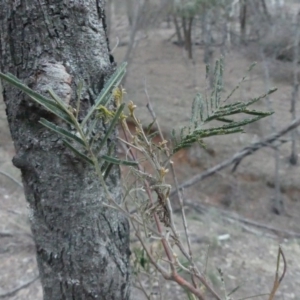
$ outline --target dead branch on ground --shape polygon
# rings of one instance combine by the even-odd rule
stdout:
[[[12,297],[13,296],[18,292],[23,289],[28,287],[36,281],[39,277],[39,275],[38,275],[34,277],[28,281],[22,284],[18,287],[8,292],[7,292],[0,294],[0,298]]]

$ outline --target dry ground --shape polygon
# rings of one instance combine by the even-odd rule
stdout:
[[[217,268],[221,268],[224,273],[227,292],[240,285],[240,289],[234,295],[234,299],[266,293],[271,289],[275,272],[278,245],[281,244],[287,260],[288,268],[285,279],[281,286],[276,299],[300,299],[300,183],[300,167],[288,165],[290,143],[286,143],[280,150],[280,173],[282,194],[285,202],[285,214],[275,215],[271,210],[271,201],[274,194],[274,168],[273,149],[266,148],[245,159],[234,174],[227,169],[185,191],[188,207],[189,228],[194,246],[197,262],[201,267],[205,264],[207,249],[210,244],[207,275],[216,287],[220,288],[221,284]],[[148,30],[147,36],[142,35],[129,70],[126,86],[128,94],[127,98],[133,100],[138,106],[137,114],[147,125],[151,119],[145,106],[144,78],[146,78],[148,92],[161,125],[166,135],[174,128],[187,123],[189,117],[191,104],[194,94],[205,89],[204,79],[203,50],[195,47],[196,67],[187,61],[182,54],[182,49],[172,44],[168,39],[174,32],[163,24],[159,29]],[[41,288],[38,280],[21,290],[17,290],[6,298],[3,295],[35,279],[37,275],[33,244],[27,219],[27,209],[21,188],[4,176],[0,176],[0,299],[37,300],[42,298]],[[241,148],[271,133],[270,118],[247,127],[245,134],[214,138],[207,141],[209,152],[196,147],[177,156],[175,162],[179,180],[183,181],[232,155]],[[227,95],[243,76],[251,62],[247,57],[244,49],[233,49],[225,58],[226,70],[224,95]],[[270,98],[275,113],[274,118],[277,130],[281,128],[292,120],[289,111],[292,88],[289,82],[270,82],[278,87],[278,91]],[[0,129],[0,170],[7,172],[20,180],[18,171],[11,164],[14,151],[5,119],[4,106],[1,101]],[[235,93],[233,100],[245,101],[265,92],[264,70],[260,62],[255,70],[239,91]],[[120,39],[120,45],[113,54],[119,63],[124,56],[128,37],[125,20],[119,19],[117,25],[112,29],[112,45],[117,35]],[[171,284],[162,299],[183,299],[181,292]],[[263,100],[256,106],[260,109],[266,109],[266,104]],[[135,299],[145,299],[139,293],[135,292]],[[255,299],[267,299],[266,295]],[[176,204],[176,197],[172,200]]]

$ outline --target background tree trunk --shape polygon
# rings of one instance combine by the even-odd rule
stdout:
[[[178,45],[181,46],[183,45],[183,40],[181,32],[181,26],[179,24],[178,20],[175,13],[174,15],[173,13],[173,19],[175,27],[176,32],[177,40]]]
[[[299,52],[300,34],[300,10],[295,19],[294,39],[293,68],[294,68],[293,73],[293,85],[291,101],[291,109],[290,109],[292,117],[292,120],[296,119],[297,115],[296,106],[298,98],[299,90],[299,56],[300,50]],[[297,140],[297,130],[293,130],[291,133],[291,138],[292,142],[291,147],[291,153],[290,158],[289,160],[291,165],[296,165],[298,161]]]
[[[55,117],[37,105],[17,90],[5,84],[3,92],[11,134],[14,141],[16,154],[13,160],[14,165],[21,170],[26,198],[29,203],[31,226],[36,246],[38,264],[45,300],[72,299],[129,299],[130,286],[129,281],[129,222],[122,216],[104,206],[105,196],[92,167],[78,159],[63,145],[59,137],[38,123],[39,118],[43,117],[53,122],[59,122]],[[86,111],[102,88],[105,81],[114,70],[115,65],[109,51],[105,28],[104,0],[47,1],[35,0],[20,1],[2,0],[0,4],[0,64],[2,72],[10,72],[38,92],[45,93],[50,87],[65,101],[74,104],[76,88],[80,80],[84,80],[85,87],[82,94],[81,103],[82,110]],[[121,201],[120,169],[116,166],[107,179],[109,189],[115,199]],[[104,133],[106,125],[102,124],[98,131]],[[116,143],[113,136],[107,143]]]
[[[247,26],[247,5],[246,0],[241,0],[240,5],[240,24],[241,38],[241,42],[244,43],[246,42]]]
[[[185,46],[185,50],[187,51],[189,60],[190,59],[193,59],[192,44],[192,29],[193,17],[185,18],[187,17],[182,17],[182,23],[184,35]]]

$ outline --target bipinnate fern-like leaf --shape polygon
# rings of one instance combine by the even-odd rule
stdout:
[[[204,96],[199,92],[193,100],[190,122],[188,126],[181,128],[178,134],[173,128],[171,134],[173,145],[173,154],[184,148],[191,147],[194,143],[198,143],[204,147],[203,139],[207,137],[213,136],[230,134],[239,132],[243,132],[243,127],[246,125],[257,121],[272,114],[274,112],[265,112],[252,109],[249,109],[249,106],[264,98],[278,89],[275,88],[271,89],[266,93],[247,102],[237,102],[230,104],[223,104],[222,106],[221,96],[223,88],[223,60],[221,59],[216,62],[213,75],[213,84],[212,91],[209,98]],[[232,115],[243,114],[252,115],[252,118],[248,118],[238,121],[232,119]],[[204,126],[208,123],[215,120],[226,124],[207,128]],[[223,102],[224,103],[231,97],[234,91],[238,89],[239,85],[234,88],[234,89]],[[210,70],[207,66],[207,72]]]

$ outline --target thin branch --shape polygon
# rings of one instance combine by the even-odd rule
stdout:
[[[185,188],[189,187],[202,180],[206,178],[211,176],[217,172],[233,164],[236,166],[246,157],[254,153],[264,147],[268,146],[277,140],[282,136],[288,132],[294,129],[300,125],[300,118],[298,118],[292,122],[288,125],[279,131],[270,135],[263,140],[259,142],[254,143],[244,148],[235,154],[230,158],[215,166],[209,169],[204,172],[194,176],[180,185],[179,188],[181,190]],[[178,192],[175,189],[171,191],[170,196],[171,196]],[[234,167],[233,171],[237,168]]]
[[[25,237],[24,236],[24,235],[32,239],[33,238],[32,234],[29,234],[31,233],[20,231],[22,232],[12,231],[0,231],[0,238],[10,237],[19,236]]]
[[[36,276],[23,284],[16,288],[8,292],[7,292],[0,294],[0,298],[12,297],[13,296],[18,292],[23,289],[28,287],[33,283],[39,278],[39,275]]]
[[[205,300],[205,298],[200,289],[196,289],[195,287],[180,276],[178,275],[176,271],[172,271],[172,274],[170,274],[163,268],[158,264],[156,262],[149,250],[145,244],[137,228],[135,228],[136,236],[139,240],[146,252],[152,264],[162,275],[166,280],[172,280],[179,284],[181,286],[189,290],[201,300]],[[218,298],[216,299],[220,300],[222,299]]]
[[[119,45],[120,40],[118,39],[120,38],[116,37],[116,43],[112,50],[111,49],[110,54],[113,54],[115,50],[116,50]]]
[[[138,289],[142,291],[147,299],[150,300],[151,300],[151,298],[147,293],[147,292],[144,287],[142,282],[141,281],[139,274],[137,274],[136,278],[137,278],[139,285],[140,286],[134,285],[137,289]]]
[[[23,188],[23,187],[22,183],[17,180],[9,174],[5,172],[0,170],[0,174],[4,175],[5,176],[10,179],[18,185]]]
[[[278,251],[277,264],[276,273],[275,275],[274,284],[271,292],[269,298],[269,300],[273,300],[278,289],[286,273],[287,267],[287,265],[285,257],[283,252],[280,246],[279,247]],[[282,257],[283,261],[283,271],[281,276],[279,277],[278,273],[279,271],[280,257]]]
[[[258,295],[250,296],[243,298],[237,299],[240,300],[244,300],[256,298],[258,297],[269,296],[269,294],[260,294]]]
[[[139,229],[135,227],[134,223],[132,223],[132,224],[134,228],[136,237],[137,237],[141,244],[143,248],[146,252],[148,257],[150,260],[152,264],[162,275],[165,279],[170,280],[171,278],[171,274],[164,268],[157,263],[149,250],[140,234],[140,233]]]
[[[171,170],[175,185],[175,188],[179,199],[179,203],[181,208],[181,212],[183,224],[189,252],[189,253],[188,257],[186,254],[187,259],[192,263],[193,268],[195,268],[195,264],[193,260],[193,256],[191,247],[190,236],[189,238],[187,223],[185,214],[184,210],[183,197],[183,192],[180,191],[178,187],[179,186],[178,181],[173,163],[171,161],[169,165]],[[165,140],[154,110],[149,96],[146,84],[146,79],[145,77],[144,85],[144,89],[147,99],[147,107],[158,129],[159,134],[162,141],[164,141]],[[165,151],[167,156],[170,157],[170,154],[165,144],[164,149]],[[185,253],[184,247],[180,245],[181,250],[184,250],[183,253]]]
[[[0,238],[11,237],[15,236],[14,235],[14,233],[9,231],[0,231]]]
[[[193,270],[192,279],[193,285],[187,282],[186,284],[181,283],[181,277],[175,272],[172,273],[173,277],[176,282],[183,286],[188,283],[191,286],[186,287],[191,291],[197,296],[201,299],[197,293],[193,292],[192,287],[197,291],[197,286],[194,280],[194,276],[198,278],[200,281],[209,291],[215,298],[219,300],[221,299],[219,296],[209,284],[203,276],[198,272],[197,268],[193,259],[192,249],[190,239],[188,232],[186,217],[184,209],[183,194],[179,187],[179,186],[176,174],[175,169],[172,162],[169,163],[171,169],[175,184],[175,188],[179,198],[179,203],[181,208],[181,212],[184,229],[186,239],[188,245],[189,253],[187,254],[180,240],[174,227],[172,229],[177,241],[177,245],[185,256],[190,262]],[[165,140],[161,129],[156,117],[155,113],[151,104],[150,98],[146,86],[146,79],[145,81],[145,87],[144,91],[148,100],[147,107],[151,115],[157,126],[160,136],[161,140],[163,141]],[[167,156],[170,157],[169,149],[164,144],[164,150]],[[169,199],[166,200],[169,205],[168,209],[170,213],[170,216],[173,216],[173,212],[171,211]]]

